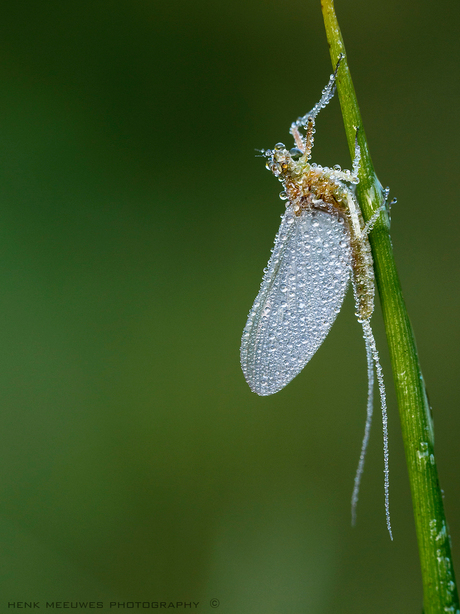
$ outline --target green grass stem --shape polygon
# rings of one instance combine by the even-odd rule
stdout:
[[[434,434],[431,413],[420,366],[413,332],[403,297],[399,278],[396,269],[390,236],[388,219],[381,216],[370,234],[376,279],[381,303],[390,353],[410,482],[423,583],[424,614],[459,613],[460,607],[451,554],[449,533],[446,521],[434,450]],[[321,4],[332,64],[335,68],[340,52],[345,55],[339,68],[337,87],[350,153],[353,159],[356,128],[360,127],[358,137],[362,155],[357,196],[366,221],[383,201],[383,192],[372,163],[355,91],[349,69],[345,47],[335,12],[333,0],[322,0]],[[396,525],[394,532],[396,540],[398,531]]]

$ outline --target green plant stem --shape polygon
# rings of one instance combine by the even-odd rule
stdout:
[[[434,451],[434,436],[431,412],[419,363],[413,331],[407,312],[394,260],[388,220],[381,217],[370,234],[377,286],[381,302],[391,359],[411,489],[422,574],[425,614],[457,613],[460,609],[450,547],[450,539],[446,522]],[[353,84],[351,78],[344,44],[335,13],[333,0],[322,0],[321,3],[332,63],[335,68],[340,52],[345,55],[339,67],[337,86],[350,153],[353,159],[356,130],[359,126],[358,138],[362,154],[357,195],[365,220],[369,219],[383,200],[382,187],[375,174],[369,151]],[[397,526],[393,530],[397,537]]]

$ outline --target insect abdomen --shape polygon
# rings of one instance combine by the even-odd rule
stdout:
[[[374,307],[375,281],[371,248],[367,237],[362,237],[358,239],[351,240],[352,254],[353,286],[357,317],[361,320],[369,319],[373,313]]]

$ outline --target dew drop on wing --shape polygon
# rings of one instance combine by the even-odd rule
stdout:
[[[243,372],[251,390],[263,396],[275,393],[288,384],[305,366],[323,342],[341,308],[347,288],[351,270],[351,252],[349,235],[346,226],[338,215],[320,211],[303,211],[299,216],[294,213],[292,205],[288,205],[275,240],[275,244],[262,281],[259,293],[248,316],[241,343],[241,361]]]

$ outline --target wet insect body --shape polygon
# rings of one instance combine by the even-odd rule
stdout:
[[[352,186],[358,183],[360,149],[356,138],[352,171],[318,166],[310,161],[314,139],[316,115],[333,97],[340,60],[320,100],[310,112],[293,123],[290,130],[297,146],[289,150],[280,142],[271,150],[261,151],[267,159],[266,167],[284,184],[281,196],[287,203],[270,260],[265,271],[260,290],[251,310],[242,336],[241,351],[242,370],[251,390],[264,397],[282,389],[300,372],[322,343],[340,310],[350,278],[352,283],[357,317],[362,326],[366,345],[369,384],[366,427],[352,499],[353,522],[372,415],[374,374],[374,364],[377,373],[382,409],[384,440],[385,503],[388,529],[391,535],[389,512],[388,453],[386,399],[382,371],[370,323],[374,307],[375,283],[371,250],[368,235],[385,206],[388,190],[385,191],[385,202],[366,225]]]

